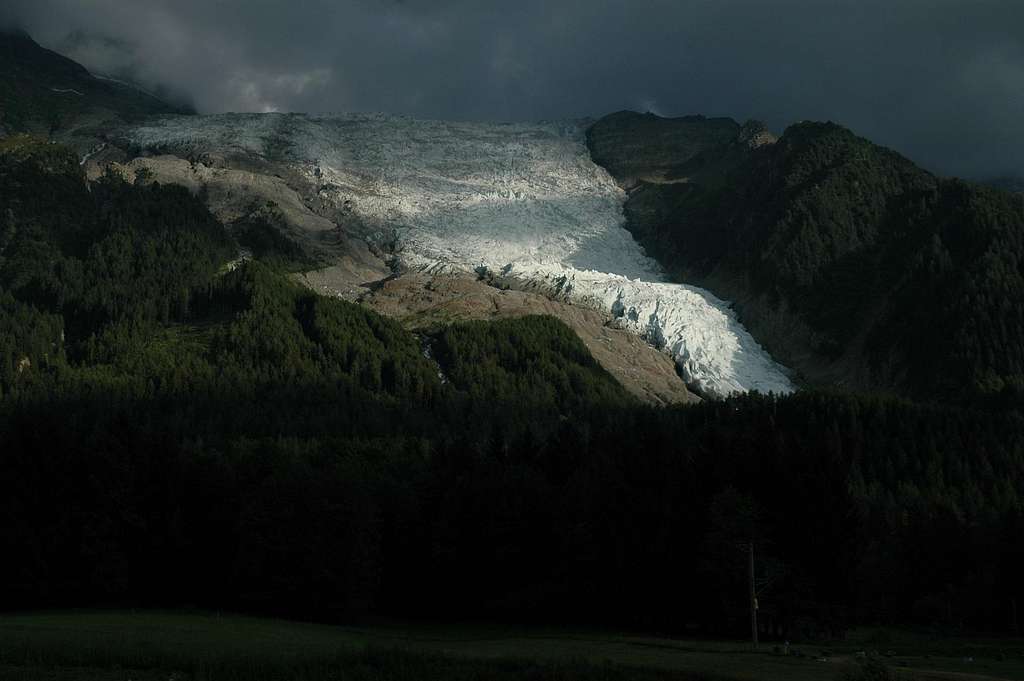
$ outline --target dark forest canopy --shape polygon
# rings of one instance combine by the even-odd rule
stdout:
[[[753,540],[773,588],[762,597],[763,620],[788,637],[837,631],[854,622],[908,622],[1007,631],[1024,563],[1024,417],[1007,402],[957,408],[841,394],[754,395],[665,410],[639,405],[600,367],[571,330],[549,317],[457,324],[429,336],[415,336],[391,320],[344,301],[321,297],[298,285],[270,258],[227,267],[238,246],[196,198],[183,189],[107,176],[88,186],[68,149],[14,137],[0,146],[0,297],[0,524],[0,600],[8,607],[130,604],[227,608],[344,620],[368,614],[463,617],[479,616],[742,633],[745,626],[745,561],[736,544]]]

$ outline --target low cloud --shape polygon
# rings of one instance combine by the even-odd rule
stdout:
[[[6,0],[1,19],[21,25],[45,45],[64,52],[93,69],[126,76],[189,99],[201,111],[384,111],[421,117],[508,120],[596,116],[622,108],[645,108],[667,115],[701,114],[763,119],[777,132],[797,119],[833,119],[940,172],[976,176],[1024,172],[1024,3],[1016,0],[668,0],[472,2],[468,0],[371,0],[284,2],[269,0]]]

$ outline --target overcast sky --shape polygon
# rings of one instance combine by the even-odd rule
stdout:
[[[1024,173],[1024,0],[518,0],[3,0],[0,14],[29,31],[40,43],[68,54],[94,70],[130,74],[148,86],[162,85],[187,97],[200,112],[247,111],[380,111],[436,118],[510,120],[594,116],[625,108],[671,115],[698,113],[765,120],[776,132],[801,119],[834,119],[936,171],[974,176]]]

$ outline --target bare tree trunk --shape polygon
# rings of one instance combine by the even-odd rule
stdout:
[[[748,547],[749,565],[750,611],[752,640],[754,649],[757,649],[759,644],[758,637],[757,612],[758,607],[756,590],[755,575],[754,548],[754,544],[751,540]]]

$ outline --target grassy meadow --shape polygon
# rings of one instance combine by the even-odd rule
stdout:
[[[794,655],[779,655],[770,642],[755,652],[744,642],[673,639],[595,632],[518,628],[384,624],[365,626],[336,626],[204,613],[115,611],[12,614],[0,616],[0,678],[24,681],[156,681],[331,679],[363,680],[474,679],[569,681],[579,679],[816,681],[879,678],[865,674],[861,654],[875,655],[898,679],[980,681],[987,679],[1024,679],[1024,641],[1009,639],[954,639],[904,631],[858,630],[842,641],[827,645],[793,646]]]

